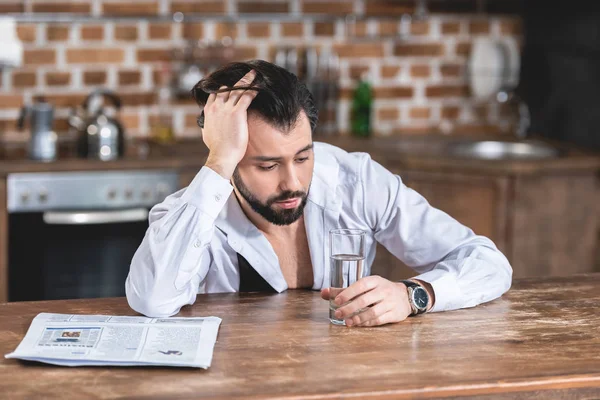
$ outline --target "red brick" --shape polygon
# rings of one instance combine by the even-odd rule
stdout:
[[[46,31],[47,40],[54,42],[60,41],[64,41],[68,40],[69,36],[69,27],[65,26],[60,26],[52,25],[47,27],[47,33]]]
[[[238,0],[238,5],[237,3],[239,13],[285,13],[289,12],[288,2],[259,1],[251,1],[249,2]]]
[[[280,29],[282,36],[287,37],[302,37],[303,35],[303,23],[297,22],[288,22],[286,23],[282,23],[281,25],[281,29]]]
[[[460,108],[457,106],[443,106],[441,110],[441,117],[445,119],[457,119],[459,116],[460,112]]]
[[[377,111],[377,119],[383,121],[395,121],[399,119],[399,114],[400,116],[399,110],[396,108],[382,108]]]
[[[431,73],[431,69],[429,65],[412,65],[410,69],[411,76],[414,77],[422,78],[426,78],[430,77]]]
[[[71,72],[50,72],[46,74],[45,78],[47,86],[65,86],[70,84],[71,80]]]
[[[204,25],[201,23],[187,23],[183,25],[183,30],[182,34],[184,38],[189,39],[196,40],[200,39],[204,37]]]
[[[395,65],[392,66],[382,66],[381,69],[381,76],[384,78],[391,78],[396,77],[400,72],[402,67]]]
[[[55,50],[51,49],[36,49],[34,50],[24,50],[23,57],[23,61],[24,65],[33,65],[52,64],[56,64],[56,55]]]
[[[412,35],[417,35],[415,36],[424,35],[428,35],[430,31],[430,26],[429,22],[425,21],[416,21],[411,24],[411,28],[410,31]]]
[[[104,36],[104,27],[100,25],[94,26],[82,26],[80,35],[82,40],[91,41],[99,41],[103,40]]]
[[[349,75],[351,79],[356,80],[360,79],[362,75],[370,70],[369,66],[357,65],[351,65],[349,69]]]
[[[83,75],[83,81],[85,85],[103,85],[106,83],[107,77],[107,73],[104,71],[85,71]]]
[[[472,34],[488,34],[490,31],[490,25],[488,21],[471,21],[469,24],[469,33]]]
[[[131,106],[150,105],[154,104],[156,100],[156,94],[153,92],[140,92],[136,93],[121,93],[120,96],[123,106]]]
[[[251,38],[268,38],[270,35],[270,23],[254,22],[249,22],[247,25],[247,36]]]
[[[4,0],[4,1],[0,3],[0,14],[9,13],[23,13],[24,11],[24,3],[22,0],[18,1],[14,0],[13,1],[9,0]]]
[[[172,25],[163,23],[159,24],[158,23],[154,23],[149,25],[148,30],[148,34],[150,39],[170,39],[172,34]]]
[[[353,2],[348,0],[336,1],[330,1],[325,2],[303,1],[301,9],[302,13],[327,14],[334,14],[343,15],[352,14],[354,11]]]
[[[442,56],[444,53],[444,46],[440,43],[433,43],[429,44],[396,44],[394,51],[395,56],[414,56],[427,57]]]
[[[462,66],[458,64],[444,64],[440,66],[440,71],[442,76],[445,77],[460,77],[462,74]]]
[[[19,108],[23,106],[23,97],[22,95],[10,94],[0,94],[0,108],[2,109],[15,108]]]
[[[522,24],[520,20],[504,20],[500,22],[500,30],[501,34],[508,35],[520,35],[523,33],[522,30]]]
[[[430,86],[426,88],[426,97],[430,98],[435,97],[466,97],[470,94],[467,86],[445,85],[438,85],[436,86]]]
[[[87,96],[87,93],[73,94],[52,94],[44,95],[47,101],[54,105],[56,107],[70,107],[77,106],[81,105]]]
[[[314,35],[317,36],[334,36],[335,32],[335,27],[334,23],[330,22],[315,22],[314,25]]]
[[[380,21],[378,24],[378,31],[379,35],[384,36],[394,36],[398,34],[398,21],[393,20],[395,21]],[[366,24],[364,24],[365,28],[365,32],[366,30]]]
[[[13,72],[12,77],[12,83],[13,87],[17,88],[34,87],[37,85],[37,78],[35,72]]]
[[[32,11],[36,13],[66,13],[89,14],[91,11],[91,2],[82,2],[64,1],[59,2],[41,3],[32,3]]]
[[[130,16],[142,16],[157,15],[159,10],[158,3],[157,1],[149,1],[140,3],[122,2],[124,1],[114,2],[107,2],[105,1],[103,5],[102,10],[105,15]]]
[[[139,85],[141,81],[141,73],[138,71],[119,71],[118,76],[118,81],[119,85]]]
[[[138,36],[138,31],[136,26],[124,25],[119,25],[115,27],[114,33],[115,39],[125,41],[133,41],[137,40]]]
[[[354,44],[338,44],[333,46],[333,50],[337,53],[339,57],[343,58],[354,57],[358,58],[363,57],[384,57],[384,49],[382,44],[378,43],[356,43]]]
[[[173,1],[171,5],[171,12],[193,13],[206,14],[212,13],[217,14],[223,14],[226,10],[224,1],[199,1],[189,2]]]
[[[414,1],[408,0],[396,0],[392,1],[388,0],[370,0],[365,2],[365,13],[368,15],[377,15],[386,16],[397,15],[399,16],[406,13],[412,13],[414,10]]]
[[[456,54],[462,56],[469,56],[469,55],[471,51],[471,43],[467,42],[463,42],[461,43],[457,43],[456,46]]]
[[[441,26],[441,30],[442,34],[446,35],[453,34],[459,34],[460,32],[460,23],[458,22],[443,22]]]
[[[151,62],[170,61],[172,57],[169,50],[161,49],[137,49],[137,56],[138,62]]]
[[[71,49],[67,49],[66,56],[67,63],[73,63],[77,64],[82,63],[121,63],[124,59],[124,52],[122,48],[83,48],[77,49],[73,48]]]
[[[415,119],[427,119],[431,116],[431,111],[429,107],[413,107],[412,109],[411,107],[409,114],[410,118]]]
[[[387,99],[402,98],[411,98],[413,95],[413,87],[378,87],[374,89],[374,97],[378,99],[382,99],[383,98]]]
[[[36,41],[36,27],[35,25],[25,24],[19,24],[16,29],[17,31],[17,35],[22,42],[31,43]]]
[[[215,38],[217,39],[221,39],[226,36],[233,38],[231,39],[236,39],[237,37],[237,25],[233,23],[221,22],[223,23],[216,23],[215,26]]]

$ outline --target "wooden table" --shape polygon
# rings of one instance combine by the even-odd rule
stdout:
[[[180,316],[219,316],[223,318],[211,368],[207,370],[153,367],[62,367],[4,359],[0,361],[0,395],[12,399],[49,397],[83,399],[112,398],[158,399],[233,398],[259,399],[340,398],[462,398],[472,396],[488,399],[600,398],[600,274],[588,274],[562,279],[519,280],[503,298],[475,308],[410,318],[402,323],[375,328],[350,328],[331,325],[328,321],[328,304],[314,291],[292,291],[277,295],[255,294],[223,294],[199,296],[195,305],[184,309]],[[33,317],[40,312],[112,314],[134,315],[123,298],[0,304],[0,353],[5,354],[14,350],[24,335]]]

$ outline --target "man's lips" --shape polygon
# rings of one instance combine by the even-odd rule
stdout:
[[[276,204],[282,208],[287,209],[295,208],[296,207],[300,204],[300,199],[298,198],[294,198],[296,199],[290,199],[283,201],[278,201],[274,203]]]

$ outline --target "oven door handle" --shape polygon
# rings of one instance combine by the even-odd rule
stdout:
[[[98,224],[119,223],[145,221],[148,217],[148,210],[143,207],[138,209],[132,209],[109,211],[74,211],[44,212],[43,219],[46,224],[55,225],[87,225]]]

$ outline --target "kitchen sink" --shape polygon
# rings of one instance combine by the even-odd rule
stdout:
[[[373,146],[386,153],[390,151],[399,154],[415,155],[429,157],[452,157],[466,159],[495,160],[535,160],[556,158],[562,155],[561,150],[542,141],[530,140],[513,141],[509,140],[484,139],[437,136],[418,136],[414,137],[406,137],[378,139],[374,141]]]
[[[467,158],[493,160],[503,160],[507,159],[514,160],[535,160],[553,158],[560,156],[560,150],[543,142],[528,142],[524,141],[518,142],[514,142],[491,140],[485,141],[475,141],[452,143],[447,146],[447,151],[449,155]]]

